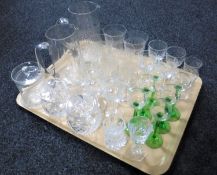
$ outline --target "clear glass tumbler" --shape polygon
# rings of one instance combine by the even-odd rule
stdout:
[[[62,80],[58,78],[53,78],[44,83],[40,93],[41,101],[42,108],[43,108],[45,112],[53,117],[55,117],[62,118],[66,116],[66,109],[67,101],[69,98],[69,89],[65,81]]]
[[[98,129],[101,124],[102,120],[102,114],[100,106],[100,104],[95,96],[95,94],[93,94],[89,91],[90,92],[74,92],[73,94],[68,101],[67,106],[67,118],[68,124],[74,132],[78,134],[85,135],[91,134]]]
[[[40,89],[40,85],[42,84],[40,80],[43,78],[43,72],[44,72],[41,68],[36,62],[28,61],[30,62],[25,62],[17,66],[12,70],[11,75],[11,79],[13,80],[21,94],[22,98],[22,103],[27,107],[31,107],[29,108],[36,107],[40,104],[40,95],[39,93]]]
[[[110,149],[115,151],[119,150],[126,145],[127,141],[127,137],[125,134],[125,130],[126,126],[124,120],[119,116],[114,116],[112,117],[107,118],[103,121],[104,133],[104,138],[106,146]]]

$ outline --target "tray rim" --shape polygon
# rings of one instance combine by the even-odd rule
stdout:
[[[16,102],[19,106],[28,111],[39,117],[70,134],[83,141],[106,153],[138,169],[143,172],[150,174],[164,174],[170,167],[173,161],[181,141],[189,120],[190,118],[195,105],[199,94],[203,83],[201,78],[197,77],[195,81],[195,87],[196,92],[193,97],[189,104],[190,104],[190,108],[185,112],[184,118],[187,121],[183,123],[181,127],[181,134],[177,135],[177,138],[175,142],[175,146],[165,164],[166,165],[154,166],[142,166],[142,164],[136,162],[130,159],[123,156],[123,154],[116,154],[116,152],[114,152],[106,148],[105,145],[100,144],[99,142],[95,142],[90,138],[74,133],[69,127],[66,123],[64,124],[60,121],[54,119],[47,114],[43,112],[42,112],[36,108],[28,108],[23,105],[22,104],[20,92],[17,96],[16,101]],[[68,54],[66,51],[66,55],[62,55],[64,56],[56,62],[55,65],[57,69],[61,70],[65,64],[66,63],[68,64],[69,59],[67,58]],[[121,54],[123,53],[118,50],[117,49],[117,53]],[[48,75],[45,79],[49,78]]]
[[[39,116],[37,113],[36,109],[31,109],[26,107],[22,105],[21,100],[20,102],[21,97],[20,93],[17,95],[16,102],[18,105],[19,106],[35,115],[61,129],[79,139],[89,144],[111,156],[112,156],[123,162],[136,168],[143,172],[150,174],[152,172],[148,171],[145,171],[131,164],[127,159],[125,160],[121,157],[115,154],[115,152],[109,151],[106,150],[103,146],[93,143],[89,140],[85,139],[86,138],[81,135],[79,135],[73,132],[68,128],[60,122],[53,121],[48,118],[45,117],[45,114],[42,114],[42,116]],[[197,95],[195,99],[194,104],[192,109],[188,111],[189,115],[188,119],[184,127],[183,126],[183,131],[180,137],[178,138],[177,147],[174,152],[171,161],[159,172],[162,174],[163,174],[168,171],[173,161],[179,146],[186,128],[192,112],[196,103],[197,99],[201,89],[203,83],[201,78],[199,77],[197,77],[198,84],[199,86]]]

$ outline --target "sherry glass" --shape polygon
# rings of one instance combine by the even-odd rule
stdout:
[[[153,107],[151,111],[153,116],[154,122],[154,131],[149,135],[147,140],[146,141],[147,146],[154,149],[161,147],[163,143],[163,139],[161,135],[158,133],[166,133],[170,130],[169,123],[165,122],[167,120],[168,116],[168,115],[165,111],[164,107],[163,107],[159,105],[155,105],[157,106]]]
[[[166,62],[168,66],[169,64],[170,69],[170,73],[167,74],[166,79],[170,79],[175,78],[176,74],[176,68],[180,66],[181,66],[184,61],[186,54],[186,50],[184,48],[177,46],[171,46],[167,48],[166,57]]]
[[[143,160],[145,156],[147,156],[144,145],[148,137],[153,130],[153,127],[150,120],[147,118],[142,117],[144,116],[134,116],[128,123],[128,129],[130,137],[133,143],[132,147],[131,148],[131,152],[130,154],[132,159],[138,161],[139,161]]]
[[[183,90],[182,85],[176,84],[165,84],[164,88],[161,93],[160,98],[164,99],[165,103],[165,109],[168,114],[168,121],[175,121],[179,120],[181,116],[181,112],[180,111],[177,107],[177,103],[182,97]]]
[[[155,75],[160,75],[162,73],[162,69],[164,69],[164,64],[162,64],[162,60],[163,61],[166,54],[167,47],[168,47],[167,43],[161,40],[154,40],[150,41],[148,45],[148,49],[149,57],[151,57],[151,59],[155,61],[155,64],[153,66],[153,70],[152,70]]]
[[[193,83],[199,75],[199,70],[203,65],[203,64],[201,60],[194,56],[191,56],[187,57],[184,61],[184,65],[183,69],[188,72],[192,74],[189,75],[190,80],[192,81],[190,81],[190,85],[191,87]]]

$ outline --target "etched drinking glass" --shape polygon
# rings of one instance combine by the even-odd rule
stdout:
[[[125,133],[125,129],[126,127],[125,122],[120,115],[121,114],[116,114],[118,115],[106,118],[105,119],[103,122],[104,134],[104,139],[106,146],[107,147],[112,150],[117,151],[119,150],[126,145],[127,141],[127,137]]]
[[[73,131],[78,134],[84,135],[88,135],[91,134],[97,130],[101,124],[102,120],[102,114],[98,100],[92,92],[81,92],[77,91],[79,92],[73,92],[73,94],[69,99],[67,105],[67,118],[68,124]]]
[[[62,118],[63,119],[66,115],[66,109],[67,101],[69,97],[69,89],[65,81],[62,80],[58,78],[51,78],[53,79],[49,79],[43,86],[40,93],[42,109],[43,107],[44,111],[53,117],[60,118],[58,119]]]
[[[153,127],[150,120],[149,119],[142,116],[135,116],[137,117],[133,117],[128,123],[128,129],[130,136],[131,139],[133,143],[132,148],[131,146],[131,151],[130,155],[133,160],[140,161],[144,159],[147,154],[146,150],[144,145],[148,137],[153,130]]]
[[[11,79],[13,80],[17,87],[20,92],[22,99],[22,103],[27,107],[34,108],[32,107],[37,107],[40,103],[40,96],[39,91],[40,93],[40,87],[42,86],[42,82],[40,81],[43,77],[44,73],[43,69],[35,62],[29,61],[30,62],[25,62],[17,66],[12,70],[11,75]]]
[[[80,42],[80,71],[79,71],[82,76],[81,77],[83,82],[81,83],[84,85],[93,85],[95,84],[97,79],[101,78],[102,75],[99,74],[103,73],[103,70],[102,63],[103,59],[102,58],[104,54],[103,50],[104,48],[104,35],[98,34],[93,34],[95,35],[91,35],[87,36],[85,40],[81,41]]]
[[[167,47],[168,47],[167,43],[161,40],[154,40],[150,41],[148,45],[148,49],[149,57],[151,57],[151,59],[155,61],[155,65],[154,63],[152,70],[153,74],[161,76],[160,75],[162,74],[162,70],[165,69],[164,64],[162,64],[163,59],[164,60],[166,53]]]

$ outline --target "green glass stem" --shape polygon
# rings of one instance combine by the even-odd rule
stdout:
[[[182,86],[178,85],[176,85],[175,88],[176,91],[175,92],[176,101],[178,101],[180,99],[181,95]]]
[[[159,124],[159,126],[157,130],[157,133],[161,134],[165,134],[169,132],[171,128],[169,122],[167,121],[160,121]]]
[[[152,119],[152,115],[149,107],[144,106],[143,109],[143,116],[148,118],[151,119]]]
[[[158,120],[155,124],[154,129],[154,131],[149,135],[147,140],[146,141],[147,146],[149,146],[151,148],[155,149],[161,147],[163,143],[163,140],[161,135],[157,133],[157,131],[159,126],[159,122]]]

